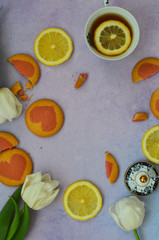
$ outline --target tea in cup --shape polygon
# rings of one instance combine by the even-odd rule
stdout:
[[[109,6],[106,3],[105,7],[98,10],[88,19],[85,29],[85,38],[87,45],[92,52],[97,56],[104,59],[109,60],[118,60],[126,57],[132,53],[135,49],[138,43],[140,34],[138,23],[134,17],[131,13],[124,9],[119,7]]]

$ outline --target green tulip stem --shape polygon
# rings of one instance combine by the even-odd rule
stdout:
[[[139,236],[136,229],[133,230],[133,231],[135,235],[136,239],[136,240],[140,240]]]

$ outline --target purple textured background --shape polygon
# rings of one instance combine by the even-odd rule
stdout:
[[[158,124],[158,120],[152,114],[149,105],[151,94],[159,87],[158,74],[147,80],[132,84],[131,73],[134,66],[140,59],[147,57],[159,57],[159,1],[155,0],[150,4],[149,0],[128,1],[124,0],[112,0],[110,4],[122,7],[131,12],[138,21],[141,33],[139,44],[134,52],[128,57],[122,60],[113,62],[100,59],[93,55],[86,45],[84,37],[84,28],[87,20],[92,13],[103,6],[102,0],[59,0],[0,0],[0,28],[1,32],[0,45],[0,87],[10,87],[18,80],[25,86],[25,80],[6,59],[14,54],[25,53],[35,57],[33,47],[36,36],[43,30],[50,27],[58,27],[63,29],[71,36],[74,46],[74,50],[70,59],[61,65],[49,67],[40,63],[41,75],[39,82],[28,94],[32,94],[31,103],[42,98],[48,98],[57,102],[63,110],[65,117],[64,125],[58,134],[49,138],[41,138],[34,135],[27,129],[24,118],[26,110],[25,102],[22,115],[17,119],[0,126],[0,131],[7,131],[14,134],[20,141],[19,148],[23,149],[30,154],[34,164],[34,172],[42,170],[42,173],[50,172],[53,178],[60,181],[60,192],[54,203],[40,211],[31,211],[31,224],[25,240],[89,240],[128,240],[135,239],[133,232],[125,232],[118,227],[109,214],[108,207],[121,198],[131,196],[124,185],[123,177],[127,167],[135,161],[146,160],[141,147],[141,141],[144,134],[149,128]],[[103,197],[103,207],[99,214],[94,218],[85,222],[76,221],[70,218],[63,208],[62,198],[66,187],[73,182],[83,179],[89,180],[99,188]],[[143,199],[146,209],[145,221],[138,231],[142,240],[158,240],[159,236],[158,221],[159,223],[158,197],[159,189],[154,194]],[[105,175],[105,154],[106,150],[114,155],[120,167],[120,174],[116,183],[111,186]],[[0,183],[0,209],[4,204],[9,196],[16,188],[8,187]],[[81,72],[86,72],[90,75],[83,86],[78,90],[74,88],[74,78],[72,74],[76,76]],[[136,123],[131,122],[134,113],[147,111],[150,117],[147,121]]]

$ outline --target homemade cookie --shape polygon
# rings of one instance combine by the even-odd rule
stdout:
[[[23,184],[26,177],[28,175],[32,173],[33,164],[31,159],[27,153],[21,149],[15,148],[16,149],[11,149],[3,151],[0,155],[0,181],[4,184],[10,186],[17,186]]]
[[[29,130],[36,135],[42,137],[48,137],[53,135],[57,133],[61,128],[63,124],[64,118],[64,117],[63,113],[61,109],[54,101],[47,99],[42,99],[37,101],[36,101],[30,105],[31,106],[27,109],[25,117],[26,124]]]

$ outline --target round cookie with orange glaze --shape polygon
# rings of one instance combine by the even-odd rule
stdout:
[[[53,101],[48,99],[43,99],[36,101],[30,105],[31,106],[27,109],[25,117],[26,124],[29,130],[36,135],[42,137],[48,137],[53,135],[57,133],[61,128],[63,124],[64,118],[63,112],[61,108]]]
[[[32,161],[28,154],[24,151],[22,149],[14,148],[16,149],[11,149],[3,151],[0,155],[0,181],[4,184],[10,186],[18,186],[24,183],[26,176],[32,173],[33,166]]]
[[[150,101],[150,107],[152,112],[157,119],[159,119],[159,87],[152,95]]]

